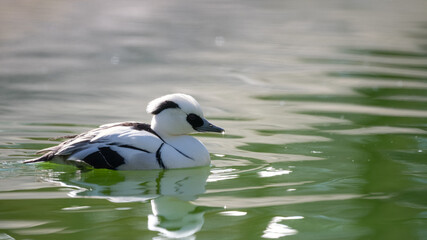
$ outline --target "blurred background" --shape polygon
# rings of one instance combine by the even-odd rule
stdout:
[[[262,239],[426,239],[427,166],[427,2],[423,0],[398,1],[394,0],[343,0],[193,1],[161,1],[127,0],[122,1],[2,0],[0,7],[0,239],[124,239]],[[76,134],[106,123],[131,120],[149,122],[151,118],[145,111],[146,104],[157,96],[181,91],[196,97],[211,122],[226,129],[226,136],[203,134],[197,136],[209,148],[213,164],[208,173],[191,181],[190,187],[175,192],[158,190],[183,180],[175,175],[122,173],[99,170],[87,173],[50,166],[22,165],[23,160],[33,157],[36,151],[58,143],[49,138],[63,135]],[[188,191],[194,183],[201,184],[196,192]],[[179,176],[194,176],[200,173],[186,172]],[[162,219],[173,219],[162,223]]]

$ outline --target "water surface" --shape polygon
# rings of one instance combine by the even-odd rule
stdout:
[[[0,239],[285,239],[426,239],[427,179],[427,31],[426,2],[420,0],[400,1],[225,1],[203,2],[187,0],[178,2],[129,0],[117,2],[92,0],[88,1],[22,2],[4,1],[0,14]],[[75,134],[109,122],[134,120],[150,122],[144,108],[150,99],[172,92],[184,92],[197,98],[211,122],[226,129],[226,135],[197,134],[211,152],[212,166],[208,168],[159,171],[115,171],[105,170],[79,171],[72,167],[51,164],[23,165],[23,160],[34,157],[35,151],[59,143],[51,137]]]

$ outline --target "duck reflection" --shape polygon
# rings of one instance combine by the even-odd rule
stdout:
[[[105,198],[114,203],[135,202],[145,202],[150,201],[152,212],[148,217],[148,230],[159,232],[159,240],[163,237],[170,238],[184,238],[192,239],[194,234],[200,230],[204,222],[204,207],[194,205],[189,201],[196,200],[199,195],[204,193],[207,179],[210,173],[210,167],[204,167],[202,168],[165,170],[163,171],[126,171],[96,170],[78,173],[74,172],[69,174],[63,173],[55,177],[50,176],[50,181],[59,181],[61,184],[74,189],[68,194],[73,197]]]
[[[169,196],[162,196],[151,201],[152,210],[153,214],[148,216],[148,229],[152,231],[157,231],[162,235],[169,238],[183,238],[192,236],[202,228],[204,221],[203,214],[204,216],[204,211],[200,208],[188,202],[178,198]]]

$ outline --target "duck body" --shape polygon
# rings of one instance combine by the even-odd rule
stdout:
[[[147,112],[154,114],[151,124],[132,122],[126,122],[107,124],[100,127],[78,135],[56,146],[41,150],[39,153],[44,153],[43,156],[25,161],[27,163],[51,161],[57,163],[73,164],[79,167],[108,168],[106,169],[127,170],[166,169],[205,166],[210,164],[210,155],[205,146],[197,139],[186,134],[196,131],[207,132],[223,132],[224,130],[211,124],[205,119],[198,104],[191,96],[183,94],[170,94],[154,100],[147,106]]]

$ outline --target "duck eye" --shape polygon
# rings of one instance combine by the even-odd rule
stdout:
[[[202,118],[195,114],[191,113],[192,114],[188,114],[186,119],[187,121],[193,128],[194,129],[203,125],[204,122],[203,122]]]

